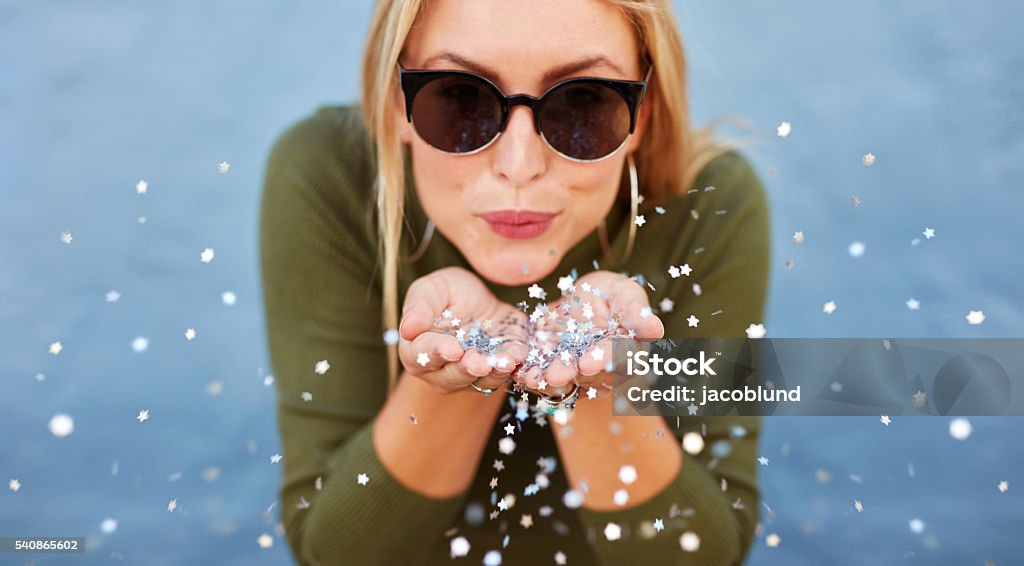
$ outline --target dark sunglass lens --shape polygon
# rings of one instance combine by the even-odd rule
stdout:
[[[452,75],[429,82],[414,97],[412,112],[413,124],[418,134],[428,143],[437,148],[450,153],[465,153],[481,148],[493,139],[500,131],[502,113],[500,102],[492,89],[481,80],[461,75]]]
[[[625,101],[615,90],[598,83],[578,82],[567,84],[550,93],[543,109],[540,119],[542,132],[549,144],[558,151],[574,159],[591,160],[607,156],[619,147],[629,133],[630,117],[629,108]]]

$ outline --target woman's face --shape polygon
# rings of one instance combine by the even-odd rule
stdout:
[[[573,162],[552,150],[534,130],[530,108],[514,106],[505,130],[493,144],[472,155],[449,155],[436,150],[418,136],[402,110],[396,113],[402,140],[411,145],[412,164],[418,196],[426,214],[442,234],[458,248],[479,275],[501,285],[525,285],[544,278],[558,266],[565,253],[597,227],[610,210],[618,190],[626,156],[635,149],[645,128],[651,96],[649,91],[633,135],[615,154],[601,161],[587,163]],[[538,97],[554,84],[569,78],[587,76],[628,80],[642,80],[639,46],[633,26],[617,9],[600,0],[518,0],[511,2],[496,0],[431,0],[409,35],[401,61],[406,69],[442,69],[472,71],[487,77],[507,95],[522,93]],[[511,228],[492,213],[506,211],[554,214],[550,222]],[[592,64],[555,77],[543,78],[552,70],[585,60]],[[525,215],[516,215],[521,223]]]

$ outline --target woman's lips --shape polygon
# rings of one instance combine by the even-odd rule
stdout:
[[[489,225],[496,234],[511,239],[527,239],[534,238],[544,233],[550,226],[552,219],[560,213],[552,213],[518,210],[501,210],[485,213],[480,215]]]

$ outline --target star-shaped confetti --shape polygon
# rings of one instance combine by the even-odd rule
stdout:
[[[148,183],[145,179],[141,179],[136,183],[135,187],[137,194],[141,195],[146,193],[148,189]]]
[[[697,414],[698,412],[698,406],[692,403],[691,404],[687,406],[688,414],[688,416],[693,416]]]
[[[453,539],[450,544],[450,554],[452,558],[462,557],[467,556],[470,550],[470,543],[464,536],[460,536]]]
[[[554,556],[555,564],[559,566],[565,566],[567,563],[567,558],[563,551],[558,551]]]
[[[422,352],[417,355],[417,363],[424,367],[430,362],[430,355],[426,352]]]
[[[60,241],[66,244],[70,244],[73,240],[72,234],[68,231],[63,231],[60,235]]]
[[[139,353],[145,352],[148,348],[149,340],[145,337],[139,336],[134,339],[132,343],[132,348],[134,352]]]
[[[664,528],[664,524],[662,519],[660,518],[659,518],[653,521],[653,527],[656,532],[661,532]]]
[[[621,539],[621,526],[613,522],[608,522],[604,530],[604,534],[607,540],[612,541]]]
[[[276,453],[270,457],[270,462],[274,464],[280,463],[283,458],[282,454]]]
[[[363,473],[359,473],[357,476],[357,481],[358,485],[364,486],[368,484],[369,480],[369,478],[367,474]]]
[[[748,339],[758,339],[763,338],[766,334],[766,329],[762,323],[754,324],[752,323],[747,327],[746,332]]]
[[[767,535],[765,539],[766,546],[773,548],[778,546],[782,540],[779,535],[775,533],[770,533],[772,534]]]
[[[802,231],[799,231],[795,232],[792,239],[795,244],[802,244],[804,241],[804,234]]]
[[[17,479],[11,479],[9,482],[9,489],[13,492],[17,492],[21,489],[21,484],[19,480]]]
[[[919,310],[920,306],[920,302],[913,298],[906,300],[905,304],[909,310]]]
[[[919,408],[924,406],[926,402],[926,394],[922,391],[918,390],[912,397],[912,402],[913,406]]]
[[[196,336],[196,332],[194,328],[189,328],[185,331],[184,335],[185,337],[188,341],[192,341]]]
[[[624,506],[628,503],[629,497],[627,490],[623,489],[619,489],[614,492],[613,497],[613,501],[616,505],[620,507]]]
[[[848,252],[851,257],[857,258],[863,256],[866,248],[865,244],[856,240],[855,242],[851,243],[848,249]]]
[[[887,415],[882,414],[880,418],[880,421],[883,425],[888,426],[891,422],[891,418]]]
[[[318,361],[315,365],[314,368],[315,373],[322,375],[326,373],[330,368],[330,364],[327,359]]]
[[[515,426],[510,422],[509,421],[504,428],[506,435],[512,435],[515,431]]]
[[[301,399],[305,402],[311,402],[313,398],[313,397],[312,393],[308,391],[305,391],[300,394]]]
[[[824,304],[823,309],[824,314],[831,314],[835,311],[837,307],[835,301],[830,300]]]
[[[968,439],[972,433],[973,428],[969,420],[965,418],[954,418],[949,425],[949,433],[952,438],[963,441]]]
[[[861,501],[860,500],[856,500],[855,499],[854,504],[855,509],[859,512],[863,512],[863,505]]]
[[[791,123],[784,121],[779,124],[777,128],[777,136],[784,138],[790,134],[791,130]]]
[[[769,464],[769,460],[767,457],[761,456],[757,458],[758,461],[761,466],[766,466]]]
[[[145,410],[140,410],[136,418],[140,423],[145,422],[149,417],[149,411],[144,409]]]
[[[596,361],[603,361],[605,352],[603,348],[598,347],[593,349],[591,353],[591,357]]]
[[[219,174],[224,174],[228,173],[230,168],[230,164],[225,161],[223,161],[218,164],[217,169]]]
[[[530,298],[535,298],[543,300],[546,296],[546,292],[538,285],[535,283],[528,288],[528,294]]]
[[[65,437],[72,433],[74,429],[74,422],[71,416],[64,414],[57,414],[52,417],[49,423],[49,428],[52,434],[56,437]]]
[[[514,451],[516,447],[516,443],[512,438],[508,437],[504,437],[499,440],[499,450],[502,454],[509,455]]]
[[[862,164],[869,167],[873,165],[875,161],[875,155],[872,153],[866,153],[862,158]]]
[[[58,355],[62,351],[63,347],[61,341],[57,341],[49,344],[49,353],[53,355]]]
[[[697,327],[699,322],[699,319],[693,314],[692,314],[686,319],[688,323],[688,327]]]
[[[177,505],[177,503],[176,499],[171,499],[167,506],[167,510],[168,512],[172,512],[176,509]]]
[[[106,301],[111,303],[118,302],[120,297],[120,293],[115,290],[110,290],[112,291],[107,292],[105,296]]]
[[[663,312],[672,312],[674,306],[674,302],[670,299],[666,297],[661,300],[659,304],[659,309]]]
[[[592,387],[589,387],[586,394],[588,399],[593,399],[597,397],[598,393],[597,389],[591,386]]]
[[[643,215],[637,215],[635,218],[635,224],[639,227],[644,225],[646,221],[645,216]]]
[[[1007,492],[1009,488],[1008,485],[1008,481],[1004,480],[998,483],[997,488],[1001,493],[1003,493]],[[11,481],[15,481],[17,480],[13,480]]]
[[[200,253],[200,258],[203,263],[210,263],[214,259],[215,253],[212,248],[206,248]]]
[[[619,470],[618,477],[621,482],[626,485],[632,485],[637,479],[637,471],[635,467],[631,465],[622,465]]]
[[[966,316],[967,324],[974,325],[979,325],[983,323],[986,317],[983,311],[979,310],[971,310]]]
[[[930,239],[934,237],[935,237],[935,230],[931,228],[927,227],[926,227],[922,233],[922,235],[924,235],[926,239]]]
[[[681,535],[679,540],[682,550],[688,552],[695,552],[699,549],[700,543],[700,539],[698,534],[692,531],[686,531]]]
[[[523,514],[520,521],[521,526],[528,529],[533,525],[532,515],[528,514]]]

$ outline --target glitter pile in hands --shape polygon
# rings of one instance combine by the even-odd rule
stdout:
[[[579,368],[578,361],[598,343],[607,338],[634,338],[636,331],[622,327],[620,313],[612,312],[605,323],[595,324],[592,305],[583,293],[589,293],[596,300],[604,300],[609,297],[599,289],[584,285],[581,292],[576,292],[575,272],[559,281],[562,297],[556,304],[549,305],[542,300],[536,303],[531,313],[528,302],[522,301],[517,304],[519,311],[505,316],[497,327],[491,330],[494,321],[471,319],[467,328],[449,309],[433,321],[439,333],[453,334],[465,350],[476,350],[486,355],[492,366],[496,364],[499,348],[502,344],[517,343],[525,345],[528,349],[527,357],[510,375],[516,392],[523,390],[523,381],[529,376],[541,379],[554,362],[560,361],[567,366]],[[543,300],[545,294],[541,291],[538,295]]]

